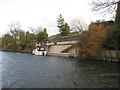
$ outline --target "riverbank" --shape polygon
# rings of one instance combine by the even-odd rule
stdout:
[[[10,52],[14,52],[27,53],[31,53],[33,49],[29,48],[30,49],[18,50],[2,50],[1,48],[1,51]]]

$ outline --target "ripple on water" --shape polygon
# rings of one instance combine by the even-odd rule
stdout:
[[[2,65],[3,71],[3,87],[18,88],[48,88],[46,87],[51,88],[55,87],[58,88],[73,88],[78,87],[82,88],[86,87],[90,88],[99,87],[97,88],[108,87],[117,87],[118,84],[116,76],[118,76],[118,70],[117,63],[111,63],[113,62],[107,63],[103,62],[91,61],[79,61],[75,59],[59,57],[47,56],[36,56],[31,54],[23,53],[13,53],[3,52],[3,63],[2,61],[3,67]],[[111,81],[115,81],[114,83]],[[108,77],[110,78],[105,78]]]

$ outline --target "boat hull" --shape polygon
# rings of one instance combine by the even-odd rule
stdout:
[[[35,49],[31,52],[35,55],[39,55],[43,56],[47,55],[46,51],[37,51],[37,49]]]

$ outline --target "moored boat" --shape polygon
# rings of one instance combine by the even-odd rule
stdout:
[[[47,53],[44,47],[37,47],[31,52],[35,55],[44,55],[42,56],[47,55]]]

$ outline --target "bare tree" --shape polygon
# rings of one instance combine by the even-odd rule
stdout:
[[[15,45],[16,43],[16,41],[19,34],[19,32],[18,32],[21,28],[21,26],[19,22],[12,22],[12,23],[8,25],[11,33],[13,36],[15,40]]]
[[[87,24],[84,23],[86,22],[82,19],[81,19],[75,18],[77,19],[74,19],[70,22],[71,30],[77,32],[75,31],[80,32],[87,29]]]
[[[104,15],[107,13],[112,13],[114,17],[117,15],[116,9],[117,10],[120,4],[120,0],[94,0],[92,3],[92,10],[95,11],[101,11],[105,14]]]
[[[28,27],[30,31],[34,34],[37,32],[33,27]]]
[[[116,16],[115,21],[120,24],[120,0],[117,4]],[[119,25],[119,27],[120,27],[120,26]]]
[[[40,32],[41,31],[43,31],[43,28],[40,26],[36,28],[30,27],[28,27],[33,34],[36,34]]]

